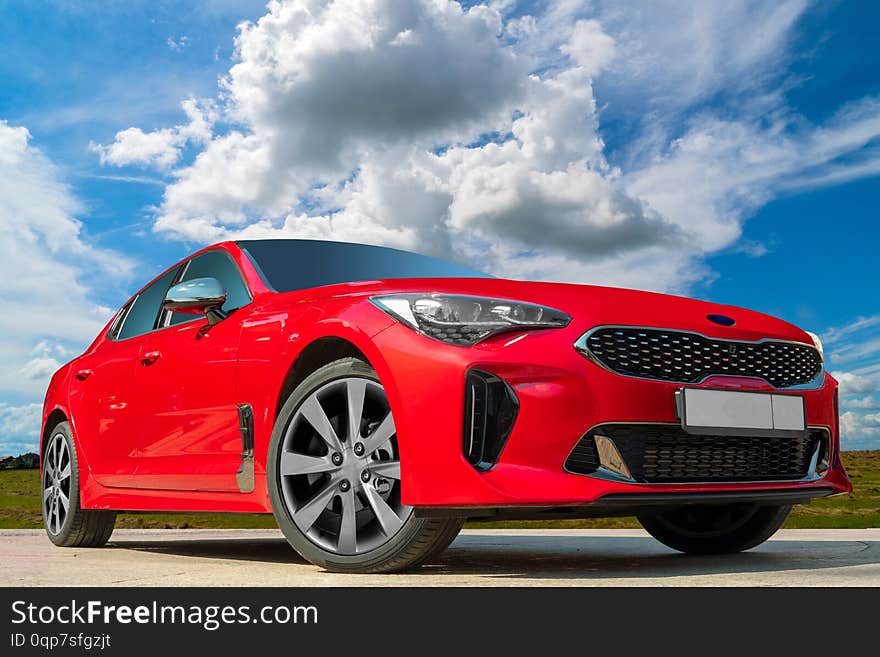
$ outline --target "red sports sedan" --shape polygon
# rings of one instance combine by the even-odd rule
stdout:
[[[614,288],[495,279],[436,259],[386,248],[309,240],[230,241],[207,248],[168,269],[127,302],[87,350],[55,374],[46,395],[41,442],[44,522],[50,539],[59,546],[99,546],[111,536],[117,511],[271,512],[293,548],[311,562],[336,571],[376,572],[401,570],[434,558],[454,539],[465,519],[558,518],[635,515],[654,538],[688,554],[744,551],[766,540],[781,526],[793,505],[852,489],[839,458],[837,383],[825,370],[819,338],[785,322],[753,311],[683,298]]]

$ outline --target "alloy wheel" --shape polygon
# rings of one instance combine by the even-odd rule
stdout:
[[[43,473],[43,484],[42,501],[45,524],[49,532],[54,535],[59,534],[69,512],[70,500],[71,472],[71,461],[66,438],[61,432],[55,434],[47,445]]]
[[[346,377],[329,382],[310,394],[300,405],[287,427],[277,465],[283,498],[289,514],[300,531],[322,549],[341,555],[354,555],[372,550],[384,544],[398,532],[413,511],[400,501],[400,467],[394,422],[383,386],[372,379],[360,377]]]

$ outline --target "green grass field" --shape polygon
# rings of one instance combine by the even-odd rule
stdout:
[[[857,528],[880,527],[880,450],[843,453],[843,460],[854,486],[853,494],[815,501],[810,506],[797,506],[785,525],[789,528]],[[39,473],[35,470],[0,470],[0,528],[38,528],[42,526],[39,497]],[[271,515],[236,514],[121,514],[116,527],[143,528],[270,528],[276,527]],[[607,519],[544,521],[517,521],[479,524],[483,527],[550,528],[626,528],[639,527],[634,518],[612,518]]]

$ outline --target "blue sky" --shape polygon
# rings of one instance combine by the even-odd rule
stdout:
[[[8,364],[0,380],[0,454],[33,448],[41,394],[53,368],[82,350],[111,311],[162,267],[204,244],[234,235],[319,237],[388,244],[482,266],[496,275],[621,285],[681,293],[770,312],[824,336],[829,367],[842,381],[844,445],[851,449],[880,447],[880,323],[875,252],[880,239],[877,204],[880,181],[880,6],[871,2],[727,2],[723,3],[555,2],[286,2],[275,5],[238,1],[80,3],[12,0],[0,11],[0,262],[7,284],[0,301],[19,312],[4,323],[0,355]]]

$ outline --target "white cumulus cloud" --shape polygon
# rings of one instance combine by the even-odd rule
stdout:
[[[841,433],[844,446],[852,449],[876,447],[880,438],[880,412],[880,365],[876,356],[880,339],[880,316],[870,315],[857,318],[844,325],[830,328],[821,335],[826,344],[826,357],[833,366],[832,375],[840,382],[841,426]]]
[[[205,137],[195,157],[181,162],[180,126],[131,135],[133,145],[114,158],[112,147],[125,145],[127,130],[110,147],[99,147],[104,163],[147,162],[170,169],[172,179],[156,212],[156,231],[199,244],[239,235],[317,237],[388,244],[475,264],[497,275],[625,285],[664,291],[685,291],[692,282],[711,275],[703,263],[705,256],[736,245],[748,216],[774,196],[801,187],[864,175],[872,160],[860,150],[880,134],[880,103],[872,99],[857,100],[821,125],[812,126],[785,106],[782,75],[796,23],[808,5],[798,0],[769,5],[751,2],[709,3],[684,10],[678,3],[551,3],[532,16],[509,17],[509,2],[466,7],[449,0],[398,3],[387,0],[290,0],[269,3],[266,16],[241,26],[235,41],[235,63],[222,80],[215,107],[223,129]],[[601,132],[604,115],[630,117],[636,107],[643,128],[610,156]],[[741,110],[736,120],[713,109],[710,101],[720,90],[733,91]],[[731,23],[756,32],[746,41],[730,32]],[[133,142],[150,135],[156,149],[140,152]],[[763,245],[745,245],[734,252],[767,253]],[[597,103],[596,88],[608,94],[608,106]]]
[[[152,167],[161,170],[167,170],[179,160],[182,149],[189,143],[202,144],[210,139],[214,122],[218,119],[213,103],[209,101],[200,102],[191,98],[182,102],[181,106],[188,119],[188,123],[171,128],[164,128],[146,132],[136,126],[117,132],[112,143],[105,145],[90,143],[90,150],[98,154],[101,163],[117,166],[133,166]]]
[[[15,405],[0,401],[0,456],[17,455],[25,452],[37,450],[39,441],[42,405],[38,403]]]
[[[7,310],[0,314],[0,363],[0,393],[28,397],[41,395],[54,367],[90,341],[108,318],[111,311],[96,300],[90,288],[100,279],[128,277],[132,265],[114,252],[94,247],[83,236],[82,225],[76,216],[82,209],[56,167],[32,144],[28,129],[0,121],[0,276],[4,282],[0,290],[0,305]]]

